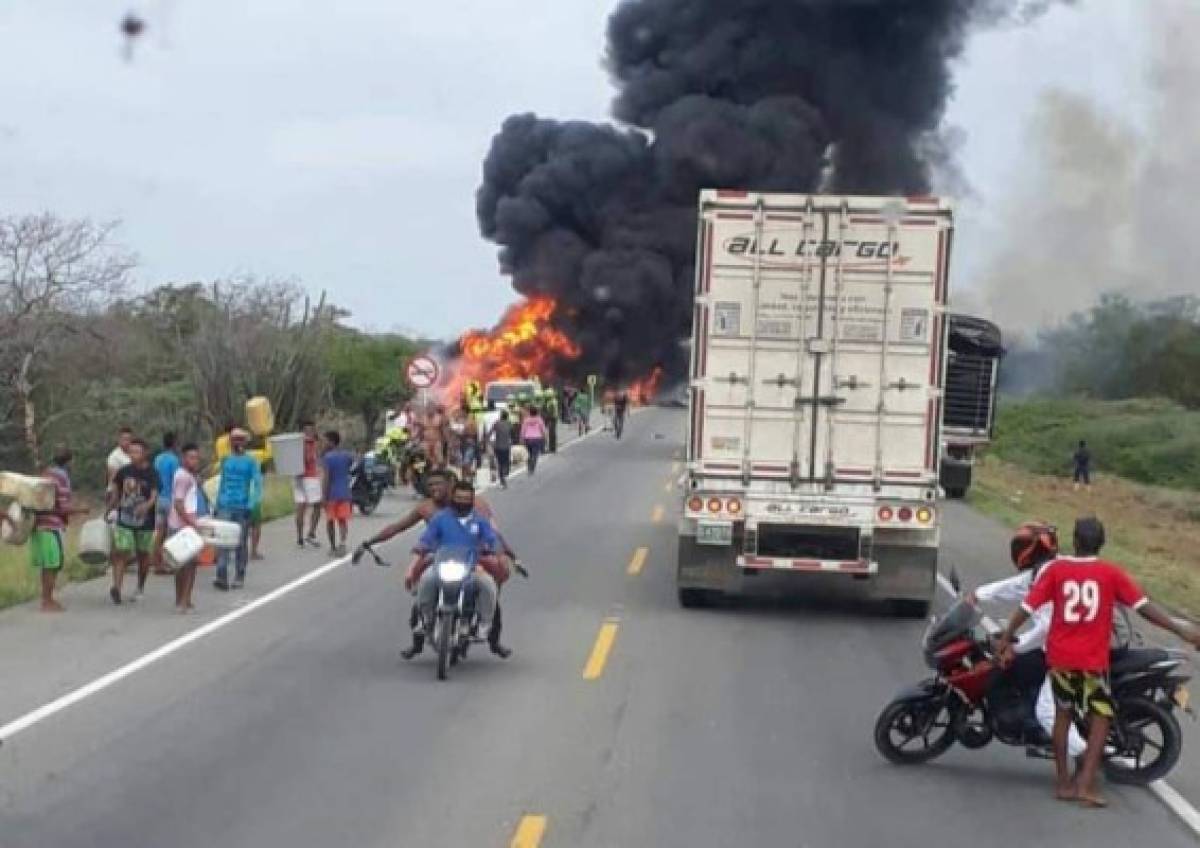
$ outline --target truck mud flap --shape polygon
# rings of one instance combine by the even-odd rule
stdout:
[[[740,532],[735,532],[732,546],[698,545],[694,536],[681,535],[678,540],[678,557],[677,586],[683,589],[698,589],[722,592],[735,591],[740,584],[741,573],[735,562],[743,544]]]
[[[872,597],[879,600],[899,600],[930,601],[934,597],[938,558],[936,547],[909,547],[896,545],[876,544],[873,549],[874,558],[878,564],[878,570],[871,584]]]

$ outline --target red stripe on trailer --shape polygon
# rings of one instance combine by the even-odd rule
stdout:
[[[696,432],[696,450],[695,457],[698,461],[701,458],[703,450],[703,430],[705,411],[704,407],[705,401],[705,394],[702,389],[697,391],[698,397],[696,405],[698,418]]]
[[[731,213],[717,213],[716,217],[719,219],[734,220],[753,220],[754,216],[753,213]]]
[[[748,191],[744,190],[737,190],[721,189],[716,191],[719,198],[743,198],[748,197]]]
[[[933,328],[933,337],[930,366],[929,385],[933,387],[938,385],[940,372],[941,356],[942,332],[941,333],[942,316],[935,316]]]
[[[716,470],[738,470],[742,467],[736,463],[708,462],[710,463],[705,463],[705,468],[710,468]]]
[[[935,271],[935,299],[938,304],[945,304],[945,299],[946,279],[947,275],[946,260],[945,229],[938,233],[937,265]]]
[[[930,399],[927,404],[926,427],[927,435],[925,457],[925,467],[928,471],[932,469],[931,460],[933,453],[933,442],[935,433],[935,429],[933,425],[934,403],[933,399]]]
[[[873,472],[871,469],[859,468],[840,467],[835,469],[836,473],[851,476],[871,476]]]
[[[850,561],[775,558],[744,555],[738,558],[737,563],[740,567],[765,568],[800,571],[852,573],[871,573],[871,561],[862,559]]]
[[[940,223],[935,219],[920,217],[922,218],[905,218],[900,221],[900,226],[936,226]],[[888,223],[884,218],[871,216],[850,216],[849,223],[883,225]]]
[[[769,464],[753,464],[751,468],[772,471],[782,471],[786,472],[790,470],[789,465]]]
[[[918,478],[924,477],[924,472],[896,471],[884,471],[884,478],[890,477],[907,479]]]
[[[702,293],[708,293],[711,288],[712,260],[712,223],[705,223],[705,238],[704,267],[702,279]]]
[[[906,198],[907,202],[921,204],[938,204],[938,197],[931,195],[913,195]]]
[[[698,364],[699,366],[699,377],[703,378],[707,372],[707,343],[709,326],[708,307],[704,306],[702,309],[702,328],[700,336],[700,347]]]

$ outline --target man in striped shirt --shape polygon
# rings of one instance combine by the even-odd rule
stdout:
[[[37,513],[30,541],[32,566],[40,573],[41,593],[41,611],[46,612],[61,612],[64,608],[53,596],[58,575],[65,563],[64,531],[71,515],[87,513],[85,509],[73,508],[71,483],[67,468],[72,458],[71,450],[60,448],[55,451],[52,463],[43,473],[44,477],[53,482],[55,489],[55,505],[52,511]]]

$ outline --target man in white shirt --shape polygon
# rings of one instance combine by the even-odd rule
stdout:
[[[106,463],[107,476],[106,487],[111,484],[114,477],[120,469],[130,464],[132,460],[128,452],[129,448],[134,436],[130,427],[121,427],[118,432],[118,441],[117,445],[108,456]]]
[[[1012,559],[1019,572],[1010,577],[980,586],[964,599],[973,606],[979,603],[1010,603],[1015,606],[1023,602],[1043,566],[1057,557],[1057,539],[1053,527],[1038,523],[1028,523],[1019,528],[1012,541]],[[1018,636],[1013,648],[1015,656],[1013,664],[1007,672],[1024,685],[1036,685],[1035,676],[1041,680],[1035,711],[1036,719],[1048,738],[1052,735],[1055,715],[1055,703],[1049,680],[1045,673],[1044,650],[1052,616],[1052,606],[1048,605],[1035,611],[1028,626]],[[1087,744],[1073,725],[1068,739],[1068,751],[1072,758],[1083,756]]]

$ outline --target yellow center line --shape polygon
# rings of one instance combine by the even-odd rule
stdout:
[[[536,848],[540,845],[547,826],[547,817],[538,815],[525,815],[521,819],[510,843],[510,848]]]
[[[664,507],[660,504],[654,507],[651,518],[653,523],[660,523],[664,517]]]
[[[582,673],[583,679],[590,681],[599,679],[603,672],[616,637],[619,624],[616,619],[607,619],[602,625]]]
[[[627,573],[631,576],[635,576],[640,574],[648,556],[648,547],[640,547],[635,550],[627,569]]]

